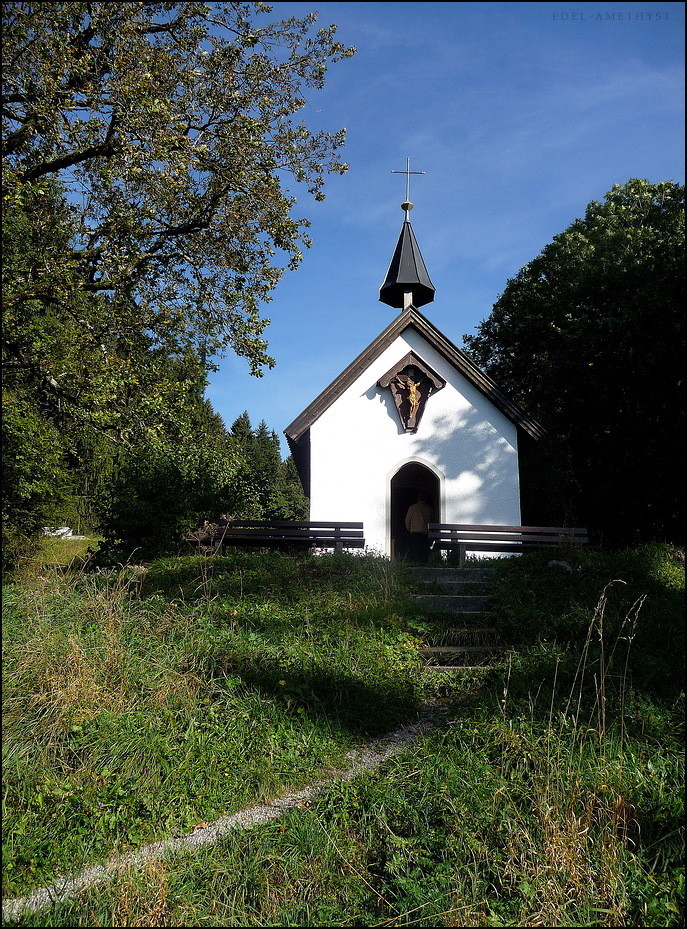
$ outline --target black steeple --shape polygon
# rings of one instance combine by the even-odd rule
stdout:
[[[405,201],[401,206],[405,213],[405,220],[384,282],[380,290],[379,300],[395,308],[404,309],[411,305],[417,308],[433,301],[435,289],[430,280],[409,220],[409,213],[413,206],[409,199],[410,174],[425,174],[425,172],[410,171],[410,158],[406,158],[406,171],[392,171],[392,173],[406,174],[406,194]]]
[[[434,300],[435,289],[430,279],[408,217],[412,205],[407,201],[401,206],[406,212],[406,217],[384,282],[380,289],[380,301],[392,307],[402,309],[411,304],[418,308]]]

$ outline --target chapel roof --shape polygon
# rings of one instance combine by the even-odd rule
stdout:
[[[540,439],[546,431],[518,405],[499,389],[489,376],[474,364],[467,354],[458,348],[445,336],[414,306],[410,306],[397,316],[377,338],[320,393],[284,431],[291,447],[301,439],[314,423],[397,337],[409,328],[415,329],[425,340],[504,414],[512,422],[533,438]]]

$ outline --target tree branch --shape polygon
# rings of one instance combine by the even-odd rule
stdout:
[[[32,181],[47,174],[55,173],[95,157],[112,157],[122,151],[122,145],[113,143],[117,123],[119,122],[117,115],[113,114],[104,140],[100,143],[86,148],[35,166],[21,173],[20,176],[23,181]]]

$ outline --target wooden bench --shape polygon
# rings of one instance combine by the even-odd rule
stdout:
[[[326,521],[304,522],[285,520],[243,520],[237,519],[198,530],[188,539],[200,545],[211,545],[224,551],[227,546],[258,547],[277,549],[297,548],[302,549],[316,548],[333,549],[338,552],[351,548],[364,548],[363,522],[348,522]]]
[[[559,546],[562,542],[571,542],[575,544],[588,544],[587,530],[582,528],[515,526],[485,525],[468,525],[429,523],[429,538],[432,548],[444,550],[458,550],[459,566],[464,564],[466,551],[501,552],[519,552]]]

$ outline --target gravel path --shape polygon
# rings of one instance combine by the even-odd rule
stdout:
[[[189,851],[214,844],[223,836],[234,830],[252,828],[279,818],[288,811],[314,798],[333,783],[348,780],[375,768],[404,749],[407,745],[436,727],[445,717],[447,710],[441,707],[427,707],[416,723],[402,727],[371,742],[362,750],[350,752],[346,757],[350,762],[348,767],[332,771],[327,778],[303,789],[221,818],[186,835],[149,844],[134,852],[111,859],[104,863],[87,868],[77,874],[66,876],[45,887],[37,889],[27,895],[3,901],[2,908],[3,921],[12,921],[55,905],[94,885],[109,880],[117,870],[141,866],[150,859],[162,858],[170,854]]]

